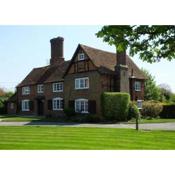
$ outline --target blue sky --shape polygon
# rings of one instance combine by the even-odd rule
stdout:
[[[0,67],[0,87],[3,87],[9,90],[14,90],[15,86],[35,67],[45,66],[48,62],[50,58],[50,39],[55,37],[60,36],[64,37],[64,55],[66,60],[71,59],[72,56],[76,48],[79,43],[105,50],[115,52],[115,48],[105,43],[100,39],[95,36],[95,34],[102,26],[63,26],[58,26],[0,26],[0,58],[1,62]],[[175,83],[173,75],[175,75],[175,60],[170,62],[166,61],[162,61],[158,63],[151,64],[140,61],[136,55],[133,59],[136,64],[141,68],[142,67],[150,71],[155,77],[157,84],[165,83],[170,85],[171,89],[175,92]]]

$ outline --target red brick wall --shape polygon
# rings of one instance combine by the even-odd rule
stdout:
[[[134,79],[130,79],[130,90],[131,100],[135,101],[135,100],[139,99],[137,100],[144,100],[144,80]],[[135,91],[135,86],[134,85],[135,81],[140,81],[141,83],[141,91]]]

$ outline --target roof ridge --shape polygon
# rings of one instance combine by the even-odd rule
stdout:
[[[83,47],[88,47],[88,48],[100,51],[112,54],[117,54],[114,52],[112,52],[100,49],[93,47],[82,44],[79,45]]]

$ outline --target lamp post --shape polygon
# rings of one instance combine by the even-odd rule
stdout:
[[[139,110],[139,112],[142,108],[142,104],[143,100],[137,100],[137,106]],[[136,119],[136,130],[139,130],[139,123],[138,122],[139,118],[137,116]]]

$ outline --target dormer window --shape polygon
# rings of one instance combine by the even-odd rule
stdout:
[[[38,86],[37,84],[37,92],[40,93],[44,93],[44,85],[43,84],[39,84]]]
[[[22,95],[29,95],[30,93],[30,87],[28,86],[24,87],[22,87]]]
[[[85,59],[85,57],[84,53],[80,53],[79,55],[78,53],[78,60],[80,61]]]

